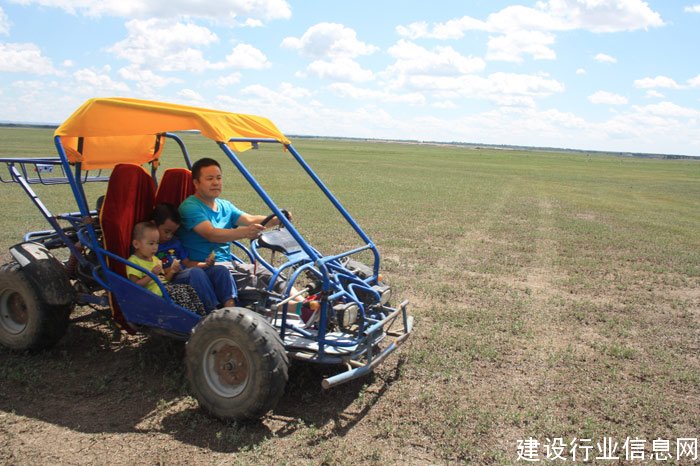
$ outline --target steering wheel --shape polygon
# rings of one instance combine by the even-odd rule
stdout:
[[[260,223],[263,227],[264,226],[268,223],[274,218],[277,216],[273,213],[269,215]],[[289,220],[290,216],[289,212],[285,209],[281,209],[281,213]]]

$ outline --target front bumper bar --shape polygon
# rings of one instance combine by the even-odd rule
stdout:
[[[325,390],[361,377],[371,372],[408,339],[413,330],[413,316],[408,315],[407,309],[409,302],[404,300],[397,310],[393,312],[380,322],[372,326],[372,328],[377,328],[381,327],[385,333],[391,340],[389,345],[377,354],[373,354],[372,348],[369,348],[366,354],[366,362],[361,362],[349,357],[342,359],[348,369],[342,373],[323,379],[322,386]],[[302,353],[295,353],[290,356],[300,359],[309,359]],[[399,328],[393,329],[400,316],[403,325]]]

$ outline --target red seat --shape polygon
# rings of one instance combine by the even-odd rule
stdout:
[[[113,170],[108,183],[107,189],[100,213],[100,221],[105,249],[125,259],[129,257],[132,240],[132,232],[136,223],[149,220],[152,214],[155,203],[155,184],[152,178],[142,166],[131,164],[117,164]],[[123,316],[116,302],[109,293],[114,321],[126,328]],[[120,275],[125,277],[126,266],[122,262],[107,259],[108,264],[111,270]]]
[[[195,189],[192,180],[192,175],[190,170],[182,168],[171,168],[164,171],[156,195],[156,204],[167,203],[171,204],[177,207],[189,196],[195,193]]]

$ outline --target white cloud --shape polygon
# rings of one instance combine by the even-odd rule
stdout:
[[[645,152],[691,154],[700,155],[700,140],[697,136],[700,132],[700,112],[695,109],[680,106],[670,102],[661,102],[643,106],[632,106],[627,111],[617,113],[609,120],[591,125],[590,132],[577,136],[579,147],[599,148],[603,150],[615,150],[627,152]]]
[[[247,69],[262,69],[269,68],[271,65],[264,53],[251,45],[247,44],[238,44],[226,58],[227,64],[233,67]],[[215,68],[219,65],[215,65],[213,67]]]
[[[281,42],[282,47],[298,51],[301,55],[314,59],[308,66],[305,72],[297,72],[297,77],[302,78],[312,74],[321,78],[349,82],[359,82],[368,81],[374,78],[374,73],[364,68],[352,58],[364,55],[368,55],[380,50],[375,46],[358,40],[356,31],[341,24],[323,22],[310,27],[300,38],[292,37],[287,37]]]
[[[297,86],[292,85],[291,83],[284,82],[279,85],[280,94],[281,93],[288,96],[294,99],[307,99],[312,96],[312,92],[305,88]]]
[[[194,47],[205,46],[218,41],[218,37],[207,28],[190,23],[174,23],[165,19],[152,18],[147,20],[132,20],[126,23],[127,37],[123,40],[111,46],[108,50],[117,56],[130,62],[139,65],[167,71],[178,70],[201,71],[211,66],[204,58],[202,52]]]
[[[594,56],[594,60],[595,60],[602,63],[617,63],[617,59],[616,58],[606,54],[602,53],[598,53],[598,54]]]
[[[634,81],[634,86],[641,89],[664,88],[675,89],[679,89],[682,87],[673,80],[674,79],[664,76],[658,76],[654,78],[647,77],[640,79]]]
[[[0,100],[0,120],[46,123],[59,123],[69,116],[72,111],[85,101],[88,96],[84,95],[78,95],[79,90],[71,78],[67,76],[59,82],[47,80],[14,81],[5,89],[6,93]],[[92,97],[96,94],[92,94],[88,97]]]
[[[221,87],[226,87],[238,84],[241,80],[241,73],[235,72],[226,76],[222,76],[212,80],[207,81],[208,86],[212,84]]]
[[[32,92],[42,90],[46,85],[45,81],[33,80],[21,80],[12,82],[12,87],[13,87],[22,91],[28,92]]]
[[[181,90],[177,93],[178,96],[183,98],[186,100],[190,101],[201,102],[204,100],[202,96],[198,93],[195,91],[191,89],[186,88]]]
[[[400,36],[407,37],[410,39],[433,38],[433,33],[429,32],[428,24],[424,21],[417,22],[411,23],[405,26],[401,25],[397,26],[395,30]],[[463,33],[461,34],[457,33],[456,37],[450,37],[448,38],[458,39],[462,37]],[[457,19],[452,21],[458,21]]]
[[[411,137],[416,134],[416,125],[414,121],[397,118],[378,106],[370,104],[351,111],[335,107],[328,107],[317,101],[299,98],[282,88],[276,90],[260,85],[246,87],[243,92],[237,92],[235,96],[223,95],[217,96],[217,101],[225,103],[227,107],[236,109],[241,112],[264,115],[271,119],[284,133],[293,134],[330,135],[387,138],[405,134],[401,138]]]
[[[660,117],[681,118],[695,118],[700,117],[700,111],[692,108],[683,107],[668,101],[664,101],[657,104],[652,104],[645,106],[635,106],[633,107],[639,114],[644,115]]]
[[[617,105],[624,105],[628,103],[628,99],[621,95],[605,91],[598,91],[593,94],[588,96],[589,101],[594,104]]]
[[[607,134],[611,137],[620,139],[624,138],[637,140],[637,144],[645,149],[635,149],[650,152],[654,150],[644,147],[649,144],[659,145],[656,139],[665,140],[668,145],[668,134],[680,135],[693,133],[693,126],[697,132],[697,122],[689,126],[690,122],[698,116],[699,112],[681,107],[669,102],[660,102],[662,103],[643,106],[633,106],[631,111],[621,114],[607,122],[606,128],[601,128],[603,134]],[[671,152],[669,148],[655,150],[666,153]],[[692,136],[685,140],[690,142]]]
[[[578,68],[575,73],[577,74],[575,75],[584,75],[586,74],[586,70],[583,68]]]
[[[370,103],[351,111],[292,99],[284,93],[256,85],[245,97],[237,92],[235,96],[217,96],[218,101],[237,111],[261,114],[271,118],[283,132],[290,134],[337,135],[344,136],[428,140],[558,147],[629,152],[688,153],[700,154],[700,126],[697,119],[659,116],[659,109],[639,107],[616,113],[605,121],[591,123],[574,114],[553,109],[540,109],[536,107],[503,107],[484,112],[475,112],[452,118],[426,115],[392,114],[385,108]],[[677,135],[678,143],[669,142],[668,134]]]
[[[536,2],[535,8],[513,5],[491,14],[483,21],[467,16],[442,23],[434,23],[431,29],[426,22],[411,23],[407,26],[400,26],[395,29],[400,35],[411,38],[458,39],[464,36],[465,31],[477,30],[495,33],[506,33],[516,31],[563,31],[581,29],[596,32],[610,32],[629,31],[665,25],[660,15],[651,9],[644,0],[549,0]]]
[[[692,87],[700,87],[700,74],[696,76],[695,77],[688,80],[688,85]]]
[[[51,93],[56,91],[57,83],[53,81],[49,82],[42,80],[21,80],[12,82],[13,93],[12,94],[13,105],[18,105],[25,107],[24,112],[29,108],[33,108],[37,107],[36,102],[42,102],[47,103],[50,99]],[[21,115],[22,111],[17,111],[18,115]],[[44,104],[41,110],[38,111],[43,111]]]
[[[500,144],[506,139],[512,144],[628,152],[695,153],[700,149],[699,141],[696,135],[700,129],[695,111],[667,104],[660,106],[630,107],[628,111],[615,113],[609,120],[592,123],[572,114],[552,109],[522,108],[497,109],[442,123],[457,138],[449,139],[450,134],[444,134],[438,140],[457,140]],[[669,133],[677,136],[678,143],[671,143],[668,138]]]
[[[250,27],[252,28],[261,27],[265,24],[261,21],[256,19],[248,18],[242,25],[241,23],[241,27]]]
[[[432,104],[432,107],[439,109],[444,109],[449,110],[458,108],[457,104],[450,100],[444,100],[440,101],[437,101]]]
[[[154,73],[150,70],[142,69],[138,65],[132,64],[127,67],[123,67],[118,70],[118,73],[121,78],[130,81],[134,81],[139,89],[147,94],[152,92],[155,89],[164,87],[170,84],[182,82],[182,80],[178,78],[161,76]]]
[[[62,66],[68,68],[75,66],[75,62],[73,60],[67,59],[62,62]]]
[[[430,31],[427,23],[425,21],[412,23],[406,26],[397,26],[396,31],[399,35],[413,39],[426,38],[443,39],[459,39],[463,37],[465,32],[471,30],[479,30],[488,31],[492,29],[488,24],[482,21],[465,15],[464,17],[450,20],[444,23],[437,23],[433,25],[433,30]]]
[[[49,74],[56,74],[57,72],[54,68],[50,59],[44,56],[38,46],[32,43],[0,43],[0,72],[22,72],[42,75]]]
[[[664,94],[652,89],[653,90],[647,90],[645,94],[645,97],[648,98],[663,98],[665,97]]]
[[[546,110],[539,110],[535,108],[518,108],[508,107],[451,119],[430,117],[424,118],[418,117],[411,120],[403,120],[394,124],[405,131],[404,127],[413,127],[410,134],[416,139],[425,140],[454,141],[501,144],[507,139],[509,144],[516,144],[536,146],[548,145],[560,147],[571,147],[571,136],[580,132],[586,132],[590,125],[584,120],[573,114],[552,109]]]
[[[112,16],[131,18],[166,17],[196,17],[220,20],[224,23],[239,16],[262,20],[287,19],[291,17],[291,8],[286,0],[221,0],[214,2],[205,2],[194,0],[178,0],[174,2],[170,0],[71,0],[18,0],[25,5],[35,4],[43,6],[59,8],[72,14],[80,14],[91,17]]]
[[[331,59],[343,57],[356,57],[362,55],[369,55],[379,50],[376,46],[358,40],[354,30],[341,24],[323,22],[310,27],[300,38],[292,37],[285,38],[281,43],[282,47],[299,51],[304,56],[315,59]]]
[[[564,85],[555,80],[542,76],[508,73],[498,72],[485,77],[473,75],[465,75],[456,77],[420,75],[407,77],[404,86],[413,91],[432,93],[443,98],[450,98],[459,97],[471,99],[484,99],[503,106],[517,106],[534,107],[534,98],[541,98],[564,91]]]
[[[416,22],[395,28],[398,34],[411,39],[427,38],[440,39],[461,39],[467,31],[483,31],[493,34],[489,39],[488,59],[520,62],[525,54],[537,59],[555,59],[555,52],[549,47],[556,41],[553,32],[579,30],[586,30],[594,32],[610,32],[629,31],[663,26],[664,22],[659,14],[651,9],[644,0],[549,0],[536,2],[534,8],[517,5],[508,6],[490,15],[484,20],[467,16],[429,25],[425,22]]]
[[[9,19],[8,17],[1,6],[0,7],[0,35],[9,35],[10,28],[11,24]]]
[[[580,27],[574,19],[569,17],[571,12],[562,12],[556,13],[551,10],[551,4],[559,2],[556,0],[553,2],[538,2],[535,9],[519,5],[508,6],[497,12],[489,15],[487,22],[491,30],[495,32],[507,33],[522,30],[555,31],[576,29]]]
[[[411,105],[420,105],[425,104],[426,100],[425,96],[417,92],[409,93],[398,93],[394,94],[389,92],[370,89],[359,88],[350,84],[344,83],[335,83],[329,86],[329,89],[342,96],[356,100],[376,102],[397,103],[403,103]]]
[[[611,147],[619,141],[617,145],[627,151],[670,153],[693,153],[694,145],[696,156],[700,145],[697,135],[700,130],[700,111],[665,101],[644,106],[633,106],[630,111],[618,115],[598,127],[600,136],[590,135],[594,137],[603,137],[602,143],[607,147]]]
[[[237,94],[241,96],[246,96],[252,99],[246,102],[240,97],[234,97],[218,96],[217,99],[221,98],[225,102],[231,102],[237,110],[245,113],[247,108],[255,109],[250,113],[259,114],[272,115],[276,113],[275,108],[282,107],[292,115],[296,114],[297,118],[301,118],[311,116],[315,110],[310,109],[303,103],[299,103],[296,99],[307,99],[311,94],[310,90],[303,88],[294,86],[288,83],[282,83],[277,90],[272,89],[262,85],[257,84],[245,87]]]
[[[451,47],[436,47],[430,50],[405,40],[401,40],[396,44],[388,49],[389,54],[396,59],[395,63],[389,66],[385,72],[398,75],[418,75],[425,74],[446,76],[466,74],[481,71],[485,68],[485,62],[481,58],[469,57],[460,54]]]
[[[528,75],[502,72],[489,75],[487,80],[491,93],[515,96],[543,97],[564,91],[564,85],[554,79],[550,79],[544,76]]]
[[[545,59],[552,60],[556,58],[555,52],[549,47],[554,43],[555,39],[554,35],[538,31],[529,31],[521,30],[507,33],[503,35],[490,38],[488,42],[488,52],[486,56],[487,60],[496,60],[514,62],[522,62],[522,55],[529,55],[536,59]]]
[[[630,31],[652,27],[659,27],[665,25],[660,14],[652,10],[644,0],[551,0],[543,4],[544,10],[556,18],[561,18],[568,29],[583,29],[601,33],[611,32]]]
[[[690,6],[685,6],[684,10],[685,12],[692,13],[700,13],[700,4],[696,5]]]
[[[329,61],[321,60],[317,60],[311,63],[307,68],[308,72],[312,73],[321,78],[341,81],[360,82],[372,80],[374,76],[372,71],[364,69],[355,61],[346,57],[340,57]]]
[[[72,74],[81,93],[98,95],[103,94],[107,94],[111,92],[129,92],[129,87],[125,83],[112,80],[108,73],[110,71],[109,67],[105,67],[101,70],[97,70],[87,68],[81,69]]]
[[[208,61],[201,49],[219,41],[218,36],[209,29],[191,22],[183,23],[160,18],[152,18],[145,20],[132,20],[126,23],[127,37],[107,49],[118,57],[142,68],[151,68],[161,71],[187,71],[199,73],[213,69],[217,70],[229,68],[252,69],[263,69],[269,67],[270,63],[264,53],[249,44],[237,44],[223,61]]]
[[[546,127],[553,128],[556,132],[556,128],[563,129],[585,129],[588,127],[588,123],[582,118],[570,112],[564,112],[554,109],[541,110],[533,109],[526,109],[523,115],[531,115],[535,117],[536,125],[540,125],[547,129]]]

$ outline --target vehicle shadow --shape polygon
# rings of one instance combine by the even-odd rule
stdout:
[[[343,436],[368,413],[390,384],[399,376],[401,360],[395,372],[387,376],[370,375],[329,390],[321,389],[321,379],[329,374],[328,370],[307,364],[292,364],[286,392],[275,409],[261,420],[253,423],[226,422],[212,417],[202,410],[190,395],[183,363],[184,343],[161,338],[141,336],[116,339],[107,323],[84,322],[77,325],[71,325],[67,334],[55,348],[38,353],[16,353],[0,348],[0,411],[6,412],[50,423],[83,433],[166,433],[178,441],[222,452],[233,452],[252,448],[270,438],[290,435],[302,429],[316,429],[332,424],[331,430],[324,429],[325,436]],[[315,436],[311,441],[323,439]],[[361,398],[362,403],[352,403]]]
[[[144,337],[115,340],[109,327],[104,324],[82,323],[70,326],[67,335],[53,349],[36,353],[17,353],[0,348],[0,410],[52,423],[85,433],[122,432],[139,432],[139,424],[163,402],[179,396],[184,382],[182,372],[178,345]]]
[[[292,363],[286,392],[276,407],[265,417],[257,422],[246,423],[224,422],[207,416],[201,408],[194,406],[186,410],[179,411],[163,419],[163,428],[180,441],[220,452],[233,452],[254,448],[271,437],[285,437],[306,429],[308,433],[308,444],[314,444],[335,436],[343,436],[369,413],[372,407],[398,377],[400,367],[390,376],[382,380],[374,374],[329,390],[323,390],[320,385],[323,378],[335,372],[307,363]],[[378,389],[370,392],[365,389],[370,385],[379,385]],[[353,403],[361,398],[361,407],[355,409]],[[329,429],[323,429],[323,434],[315,434],[329,424],[333,426]]]

